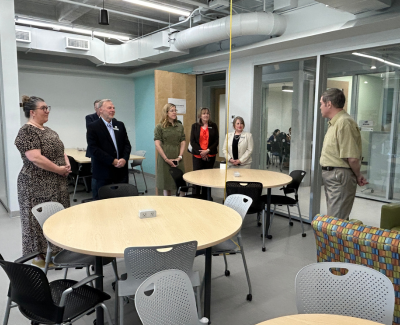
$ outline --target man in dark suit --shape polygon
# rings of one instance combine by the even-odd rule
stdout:
[[[124,123],[120,122],[113,118],[115,114],[115,108],[110,99],[105,99],[100,101],[98,105],[100,114],[100,118],[87,126],[87,138],[88,148],[91,152],[93,176],[92,177],[92,191],[94,199],[98,199],[98,189],[105,185],[117,183],[128,183],[129,179],[127,162],[128,162],[131,150],[131,146],[127,134]]]
[[[86,129],[88,125],[96,121],[100,118],[99,115],[100,115],[98,105],[98,103],[102,100],[98,99],[96,101],[95,99],[94,105],[95,113],[87,115],[85,118],[86,122]],[[90,151],[87,149],[86,153],[86,157],[91,157]]]

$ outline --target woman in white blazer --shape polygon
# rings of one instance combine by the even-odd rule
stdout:
[[[226,137],[222,146],[224,155],[228,164],[228,168],[232,167],[235,168],[251,168],[252,157],[251,156],[253,149],[253,139],[251,133],[245,132],[243,130],[245,126],[244,121],[242,117],[237,116],[233,121],[233,126],[235,131],[228,134],[228,154],[226,151]]]

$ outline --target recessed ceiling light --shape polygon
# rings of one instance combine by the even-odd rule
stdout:
[[[368,81],[364,81],[365,84],[368,84]]]
[[[164,11],[176,14],[185,16],[189,16],[190,14],[190,12],[186,10],[176,8],[159,4],[151,2],[139,0],[123,0],[125,1],[147,7]]]
[[[286,85],[282,86],[282,92],[293,92],[293,87],[291,86],[284,86]]]
[[[373,66],[372,64],[371,69],[376,69],[377,68],[374,64]]]

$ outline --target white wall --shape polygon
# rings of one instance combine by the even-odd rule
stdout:
[[[135,146],[136,142],[134,129],[135,123],[134,95],[134,84],[133,79],[121,77],[93,76],[76,75],[62,72],[57,72],[39,71],[20,69],[19,74],[19,87],[20,97],[23,95],[35,95],[43,98],[52,108],[49,119],[49,121],[46,125],[58,133],[66,148],[86,147],[86,135],[85,116],[94,113],[93,104],[95,99],[108,98],[112,100],[116,108],[116,118],[125,123],[130,141],[132,146],[132,152],[135,151]],[[21,125],[27,121],[21,109]]]

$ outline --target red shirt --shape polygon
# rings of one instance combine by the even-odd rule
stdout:
[[[202,126],[200,129],[200,132],[199,143],[202,150],[206,150],[208,149],[209,139],[209,133],[208,126],[205,130]],[[199,158],[201,158],[201,155],[194,155],[194,157]],[[213,154],[215,155],[208,155],[210,154],[206,155],[209,157],[213,157],[217,155]]]

